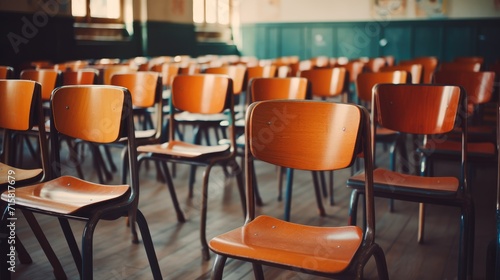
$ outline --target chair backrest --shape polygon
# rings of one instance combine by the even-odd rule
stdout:
[[[136,107],[143,108],[147,108],[151,107],[162,100],[162,90],[161,77],[159,73],[154,71],[138,71],[140,72],[128,73],[119,73],[112,76],[110,81],[111,85],[120,86],[127,88],[132,96],[132,104]]]
[[[31,130],[33,126],[37,125],[39,127],[38,132],[38,141],[40,149],[43,173],[41,180],[47,179],[50,175],[48,167],[48,148],[46,140],[44,120],[42,108],[41,90],[41,86],[38,82],[26,80],[6,79],[0,80],[0,127],[4,132],[2,152],[3,162],[7,164],[11,164],[13,150],[11,146],[11,131],[26,131]]]
[[[107,85],[111,85],[111,77],[116,74],[119,73],[125,73],[136,72],[136,70],[132,68],[128,65],[107,65],[100,69],[101,70],[102,84]]]
[[[481,70],[481,63],[474,61],[462,61],[458,62],[454,61],[456,62],[444,62],[440,64],[439,69],[441,71],[462,71],[477,72]]]
[[[98,81],[99,71],[96,69],[86,68],[84,69],[72,70],[66,71],[62,73],[63,79],[62,85],[87,85],[96,84]]]
[[[384,57],[377,57],[375,58],[370,58],[364,65],[364,69],[368,72],[379,72],[380,68],[381,68],[387,65],[386,60]]]
[[[206,69],[204,73],[217,74],[223,74],[227,75],[232,79],[233,83],[233,94],[237,94],[236,95],[241,93],[243,89],[244,80],[246,72],[246,67],[242,65],[229,65],[231,66],[211,67]]]
[[[162,83],[165,88],[171,88],[174,77],[178,74],[179,74],[179,67],[180,67],[178,63],[164,63],[160,64],[156,64],[151,67],[151,71],[155,71],[160,73],[162,77]]]
[[[374,227],[372,179],[373,164],[371,153],[371,140],[369,132],[370,122],[367,110],[361,106],[350,104],[305,100],[268,100],[252,103],[249,107],[246,117],[245,134],[247,144],[245,148],[246,163],[247,201],[247,222],[255,218],[255,208],[253,188],[253,159],[261,160],[279,166],[303,170],[321,171],[342,169],[351,166],[359,152],[366,152],[365,157],[367,216],[368,224],[365,238],[370,238],[373,243]]]
[[[308,79],[311,84],[312,95],[318,97],[325,98],[338,96],[347,91],[348,81],[348,75],[346,69],[342,67],[333,67],[335,68],[323,69],[313,69],[300,72],[300,76]]]
[[[128,153],[128,165],[130,169],[130,177],[131,191],[126,204],[121,206],[126,207],[137,198],[138,188],[137,163],[137,157],[134,128],[131,96],[127,88],[108,85],[77,85],[75,86],[63,86],[54,90],[51,101],[51,128],[50,132],[52,157],[55,161],[55,173],[57,177],[61,174],[60,155],[59,156],[61,135],[83,140],[92,143],[105,144],[117,141],[125,141]]]
[[[32,69],[24,70],[20,73],[20,79],[30,80],[35,81],[41,84],[42,90],[42,100],[49,101],[51,97],[52,92],[54,89],[62,84],[61,73],[59,70],[45,69],[36,70]]]
[[[178,110],[199,114],[218,114],[223,112],[227,109],[230,136],[229,137],[232,147],[235,147],[234,120],[235,122],[234,103],[234,98],[232,80],[228,75],[205,73],[207,74],[177,75],[174,79],[172,86],[172,91],[170,101],[170,112],[174,112]],[[174,130],[175,124],[175,114],[169,114],[169,141],[173,140],[176,134]]]
[[[0,66],[0,79],[8,79],[13,78],[14,74],[14,70],[13,67],[9,66]]]
[[[411,75],[411,83],[416,84],[417,84],[421,83],[422,79],[422,69],[423,69],[421,64],[401,64],[399,65],[387,66],[380,68],[380,72],[397,71],[405,71],[409,74]]]
[[[388,71],[386,72],[379,72],[373,73],[367,72],[359,74],[356,80],[356,92],[359,100],[364,102],[369,107],[371,107],[373,87],[377,84],[385,83],[398,84],[402,84],[406,83],[408,79],[406,71]]]
[[[421,64],[423,69],[422,76],[422,83],[427,84],[433,83],[432,82],[434,73],[436,70],[438,63],[438,59],[435,57],[430,56],[426,57],[419,57],[408,60],[404,60],[399,63],[400,64]]]
[[[274,65],[263,65],[261,66],[257,66],[247,67],[247,71],[246,73],[244,86],[248,87],[249,82],[253,79],[256,78],[266,78],[275,77],[276,75],[277,67]]]
[[[461,57],[456,57],[452,60],[455,62],[479,62],[481,64],[485,63],[484,62],[484,58],[479,56],[459,56]]]
[[[354,82],[356,81],[358,75],[363,72],[364,63],[360,61],[350,61],[343,65],[340,65],[345,68],[347,70],[349,78],[349,82],[353,83]]]
[[[300,77],[289,77],[287,78],[256,78],[251,80],[248,91],[250,97],[252,102],[267,100],[284,99],[306,99],[308,91],[308,82],[306,78]]]

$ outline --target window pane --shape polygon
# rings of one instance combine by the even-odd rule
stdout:
[[[229,0],[218,0],[218,23],[221,24],[229,24]]]
[[[204,4],[205,0],[194,0],[193,3],[193,21],[196,23],[203,23],[204,21],[204,11],[205,9]]]
[[[206,13],[205,11],[206,21],[208,23],[216,23],[217,19],[217,0],[206,0]]]
[[[116,19],[120,17],[120,13],[121,9],[120,4],[120,0],[90,0],[91,17],[107,18],[111,18]]]
[[[72,8],[72,15],[75,16],[80,17],[84,17],[86,14],[86,0],[72,0],[72,4],[71,2]]]

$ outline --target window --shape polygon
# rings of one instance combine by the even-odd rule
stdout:
[[[133,32],[132,23],[132,0],[71,0],[71,8],[72,14],[75,19],[75,35],[77,39],[86,40],[123,40]]]
[[[193,0],[193,21],[196,25],[197,37],[198,41],[215,42],[232,42],[231,29],[231,0]]]

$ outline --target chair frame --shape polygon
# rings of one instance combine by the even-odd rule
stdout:
[[[121,121],[119,135],[111,136],[116,138],[112,140],[108,137],[102,141],[117,141],[122,137],[126,137],[128,141],[128,158],[130,169],[130,184],[127,192],[108,203],[108,200],[69,212],[53,211],[44,207],[40,208],[29,202],[29,198],[25,198],[24,202],[16,201],[16,208],[36,213],[57,217],[69,246],[71,253],[79,271],[81,279],[93,279],[93,234],[99,220],[112,220],[122,217],[127,217],[130,211],[136,211],[137,219],[154,279],[161,279],[161,274],[148,226],[145,217],[137,207],[138,203],[139,181],[137,167],[137,154],[135,142],[134,127],[132,116],[132,103],[131,96],[127,89],[120,87],[87,85],[89,86],[65,86],[54,89],[51,100],[51,124],[50,128],[52,171],[55,179],[48,182],[30,186],[25,188],[41,188],[45,185],[60,184],[60,180],[66,180],[67,176],[61,177],[60,144],[61,136],[68,136],[76,138],[82,137],[86,141],[100,141],[94,133],[85,133],[85,131],[73,132],[71,136],[59,131],[55,124],[60,114],[56,108],[73,109],[68,105],[63,104],[58,99],[64,100],[64,95],[88,94],[98,97],[106,93],[98,91],[101,87],[109,93],[112,89],[123,101],[116,104],[120,111]],[[69,223],[68,219],[87,221],[83,231],[81,253],[78,247]],[[7,248],[6,235],[1,234],[1,252],[6,252]],[[1,223],[4,225],[7,221],[9,207],[4,207]],[[2,201],[6,199],[6,193],[2,193]],[[2,264],[7,254],[2,253]],[[5,226],[1,226],[1,231],[6,230]],[[18,192],[15,197],[20,197]]]
[[[368,225],[362,238],[362,243],[346,269],[339,273],[332,274],[279,263],[269,262],[251,257],[245,257],[241,255],[233,255],[223,251],[231,246],[232,241],[228,241],[227,246],[224,240],[226,234],[231,235],[232,231],[211,240],[211,248],[217,255],[213,267],[211,279],[222,279],[226,258],[233,258],[253,263],[255,279],[264,279],[262,265],[265,265],[322,276],[350,279],[363,279],[363,268],[371,256],[375,257],[380,279],[388,279],[387,268],[383,251],[375,242],[375,222],[373,192],[373,179],[371,171],[373,167],[373,160],[371,153],[370,119],[368,111],[363,107],[352,104],[328,103],[319,101],[277,100],[254,102],[249,106],[246,118],[245,135],[247,144],[245,150],[245,159],[247,214],[243,227],[233,230],[237,235],[256,220],[256,205],[253,179],[254,159],[263,159],[255,155],[255,151],[259,150],[258,136],[254,136],[253,129],[254,116],[260,115],[254,112],[259,106],[263,106],[263,110],[271,110],[285,104],[291,105],[309,102],[332,107],[352,106],[358,110],[360,118],[357,129],[356,148],[350,156],[350,163],[334,165],[318,163],[315,167],[310,166],[311,170],[320,170],[327,165],[334,168],[344,168],[353,164],[356,155],[361,148],[366,154],[366,159],[364,163],[366,170],[365,190],[367,194],[365,200],[367,207]],[[310,160],[305,160],[296,156],[292,159],[288,159],[290,168],[306,169],[301,161],[310,162]],[[277,155],[273,154],[272,158],[268,157],[263,160],[270,163],[280,165],[286,164],[287,160],[282,160]],[[255,122],[265,122],[270,123],[268,118],[261,118]],[[286,149],[280,152],[288,153]],[[241,243],[235,242],[237,247]],[[274,153],[280,153],[273,149]],[[213,241],[220,238],[220,241]],[[287,127],[296,127],[292,125]],[[258,249],[260,246],[253,249]]]
[[[383,179],[379,177],[375,176],[374,187],[374,193],[375,197],[381,197],[407,201],[444,205],[457,207],[461,209],[461,220],[460,227],[461,233],[459,251],[459,258],[458,275],[459,279],[468,278],[472,278],[472,274],[474,242],[474,207],[473,202],[468,184],[467,163],[467,116],[466,112],[467,96],[463,88],[458,86],[446,86],[451,87],[459,88],[460,92],[459,102],[456,116],[458,119],[456,124],[461,126],[461,143],[462,151],[460,173],[460,177],[458,181],[458,190],[453,193],[449,191],[426,189],[421,189],[405,188],[391,182],[390,179],[403,173],[385,174]],[[357,175],[348,179],[347,183],[348,187],[352,188],[351,201],[349,212],[349,216],[350,224],[355,225],[356,223],[358,199],[359,195],[363,193],[361,178]],[[425,85],[401,84],[397,85],[391,84],[379,84],[373,90],[373,104],[382,104],[378,100],[378,92],[386,87],[401,87],[410,94],[414,94],[413,89],[432,87],[445,87],[442,85]],[[372,135],[375,134],[378,123],[378,107],[373,105],[372,112]],[[426,153],[421,153],[421,176],[427,176]],[[375,156],[375,146],[373,152]]]

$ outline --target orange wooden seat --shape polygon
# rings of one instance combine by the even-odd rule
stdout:
[[[466,94],[459,86],[445,85],[408,85],[380,84],[374,88],[372,115],[372,134],[376,133],[378,125],[406,134],[423,136],[425,140],[430,140],[433,135],[439,135],[452,131],[456,122],[461,126],[461,159],[457,177],[432,177],[428,172],[428,164],[421,166],[419,162],[415,162],[415,169],[421,171],[419,176],[378,168],[374,172],[374,196],[424,203],[428,203],[451,206],[459,208],[461,212],[460,225],[461,237],[459,241],[459,264],[458,279],[471,278],[472,271],[474,224],[474,208],[468,184],[466,168],[467,156],[467,131],[466,127],[467,115],[462,113],[466,106]],[[365,181],[363,173],[350,177],[347,184],[353,191],[351,198],[351,207],[349,213],[351,224],[356,224],[358,198],[359,194],[364,192],[363,186]],[[423,233],[423,220],[419,220],[419,233]],[[418,153],[424,163],[427,155],[423,153]],[[423,241],[423,235],[419,234],[419,241]]]
[[[399,65],[408,64],[421,64],[422,66],[422,79],[421,83],[428,84],[432,83],[433,79],[434,72],[435,72],[439,62],[437,58],[435,57],[429,56],[425,56],[423,57],[419,57],[407,60],[400,61]]]
[[[64,232],[82,279],[92,279],[93,269],[93,234],[98,221],[102,219],[112,220],[122,217],[128,217],[129,213],[135,212],[153,275],[154,279],[161,279],[161,274],[146,220],[142,214],[137,208],[138,201],[139,181],[137,169],[137,156],[135,143],[131,95],[125,88],[109,86],[64,86],[54,90],[51,101],[52,119],[50,132],[54,179],[38,184],[27,186],[16,191],[16,209],[57,217]],[[75,138],[94,143],[111,143],[125,138],[127,142],[130,181],[130,185],[107,185],[97,184],[65,175],[61,176],[63,170],[59,155],[60,147],[60,141],[63,135],[67,137]],[[82,236],[81,255],[67,219],[73,219],[86,221]],[[1,198],[4,202],[9,199],[8,192],[3,192]],[[7,244],[5,238],[0,243]],[[0,235],[4,238],[8,235]]]
[[[248,109],[245,135],[247,144],[245,152],[246,159],[247,217],[243,226],[217,236],[210,241],[210,248],[218,255],[213,266],[212,279],[222,279],[226,258],[233,258],[252,263],[256,279],[264,279],[262,265],[270,266],[333,278],[342,276],[348,279],[362,279],[364,265],[374,255],[380,279],[388,279],[386,263],[383,251],[374,241],[375,235],[373,205],[371,143],[369,133],[369,116],[366,110],[356,105],[314,101],[282,100],[270,100],[253,103]],[[358,226],[332,227],[318,227],[292,223],[264,215],[256,217],[253,177],[254,159],[289,168],[315,171],[341,169],[350,166],[361,149],[366,153],[365,167],[367,171],[366,190],[367,214],[369,218],[369,229],[364,233]],[[258,137],[265,130],[273,135],[273,139],[263,139]],[[285,119],[276,119],[276,112],[286,112]],[[321,250],[322,246],[327,246],[333,250]]]

